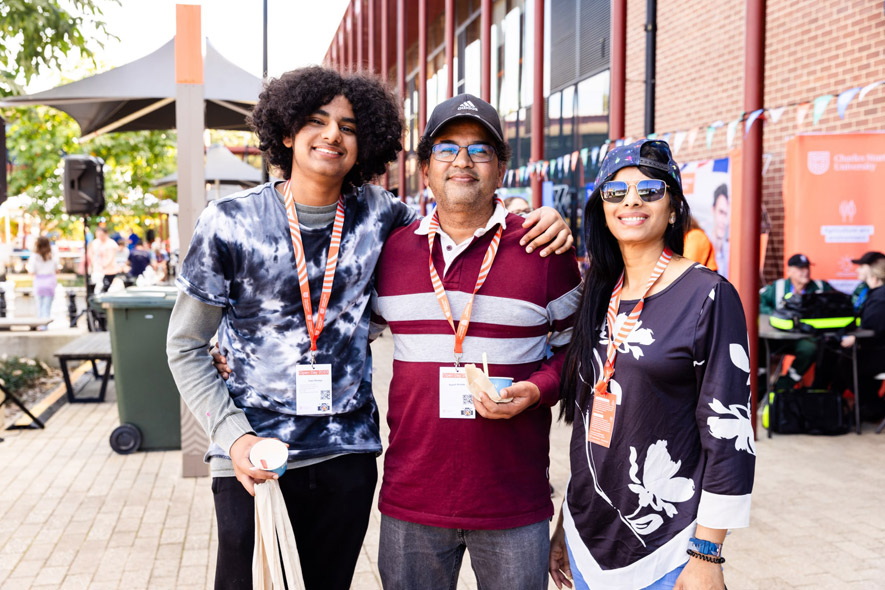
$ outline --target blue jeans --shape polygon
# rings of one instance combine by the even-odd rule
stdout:
[[[527,526],[501,530],[478,530],[450,529],[410,523],[382,515],[378,564],[384,590],[413,590],[418,589],[455,590],[465,549],[469,550],[472,566],[479,590],[546,590],[548,583],[549,524],[547,520]]]
[[[682,564],[659,579],[650,585],[640,590],[672,590],[678,578],[686,564]],[[572,564],[571,571],[573,576],[574,590],[590,590],[589,586],[576,567]],[[569,547],[568,554],[570,564],[576,563]]]
[[[37,309],[37,318],[51,318],[51,308],[54,296],[46,296],[36,295]]]

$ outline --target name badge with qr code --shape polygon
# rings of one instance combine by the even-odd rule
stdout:
[[[473,401],[473,394],[468,390],[466,373],[463,367],[440,367],[440,373],[439,388],[440,418],[475,419],[476,410]]]
[[[332,387],[331,364],[317,364],[315,365],[296,365],[296,415],[332,415]]]

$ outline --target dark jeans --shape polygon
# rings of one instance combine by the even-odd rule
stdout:
[[[306,590],[345,590],[349,588],[367,527],[377,478],[376,458],[372,453],[350,454],[309,466],[288,471],[278,480],[293,527]],[[250,590],[252,586],[252,558],[254,546],[254,500],[235,477],[213,478],[212,484],[218,527],[218,549],[215,582],[215,590]]]
[[[454,590],[457,586],[464,550],[469,550],[478,590],[546,590],[548,583],[549,525],[547,520],[521,527],[501,530],[473,530],[441,528],[408,522],[382,515],[378,564],[384,590]]]
[[[106,293],[109,289],[115,278],[118,274],[107,274],[103,276],[102,293]]]

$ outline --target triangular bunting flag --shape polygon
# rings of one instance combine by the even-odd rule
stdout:
[[[609,148],[609,144],[608,143],[604,143],[600,148],[599,157],[598,161],[600,165],[604,159],[605,156]]]
[[[631,136],[624,139],[624,144],[627,145],[634,143],[635,139],[635,138]]]
[[[797,125],[801,125],[807,113],[811,106],[810,102],[800,103],[797,107],[796,118]]]
[[[673,152],[675,156],[678,152],[687,135],[687,132],[676,132],[674,137]]]
[[[725,124],[721,120],[713,123],[707,127],[706,134],[706,145],[709,150],[712,146],[713,139],[716,129],[724,125]]]
[[[590,152],[590,149],[585,147],[580,150],[580,154],[582,165],[582,166],[586,168],[587,164],[588,157]]]
[[[687,133],[688,146],[690,150],[693,146],[695,141],[698,133],[698,128],[694,127]]]
[[[565,154],[561,159],[561,164],[563,172],[568,172],[571,166],[571,155],[569,154]]]
[[[726,140],[727,146],[729,149],[732,147],[738,124],[742,121],[736,120],[729,123],[727,127],[727,131]]]
[[[661,140],[667,143],[668,144],[670,144],[671,134],[672,136],[671,132],[667,132],[661,136]]]
[[[590,158],[590,160],[594,163],[598,162],[597,158],[600,150],[600,147],[593,147],[591,151]],[[585,165],[586,167],[586,163],[585,161]]]
[[[652,140],[657,138],[657,134],[655,133],[650,133],[646,136],[648,140]]]
[[[825,111],[829,103],[834,96],[830,94],[817,97],[814,101],[813,106],[813,125],[817,124]]]
[[[579,154],[579,150],[578,152],[577,150],[572,153],[571,158],[571,170],[574,171],[577,165]]]
[[[863,99],[868,92],[881,85],[885,83],[885,79],[881,81],[876,82],[866,85],[868,86],[863,87],[859,94],[858,99],[859,101]]]
[[[781,106],[771,109],[769,108],[767,118],[769,118],[772,122],[776,124],[779,120],[783,114],[787,106]]]
[[[764,109],[757,109],[749,114],[746,121],[745,126],[745,136],[748,134],[753,124],[760,116],[764,111]]]
[[[861,91],[861,87],[856,87],[840,93],[837,99],[837,111],[840,119],[844,119],[846,110],[852,99]]]

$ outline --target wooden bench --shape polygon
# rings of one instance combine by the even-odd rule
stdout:
[[[109,332],[92,332],[79,337],[62,347],[54,354],[58,359],[63,375],[69,403],[104,402],[108,382],[111,377],[112,358],[110,336]],[[96,379],[101,378],[101,388],[98,396],[90,397],[76,397],[75,393],[80,392],[85,384],[75,391],[73,387],[67,365],[68,361],[88,361],[92,363],[93,374]],[[105,367],[103,372],[100,376],[96,363],[99,359],[105,361]]]
[[[5,318],[0,318],[0,331],[10,331],[17,328],[23,328],[26,330],[34,330],[42,326],[46,326],[53,321],[51,318],[21,317],[7,317]]]

